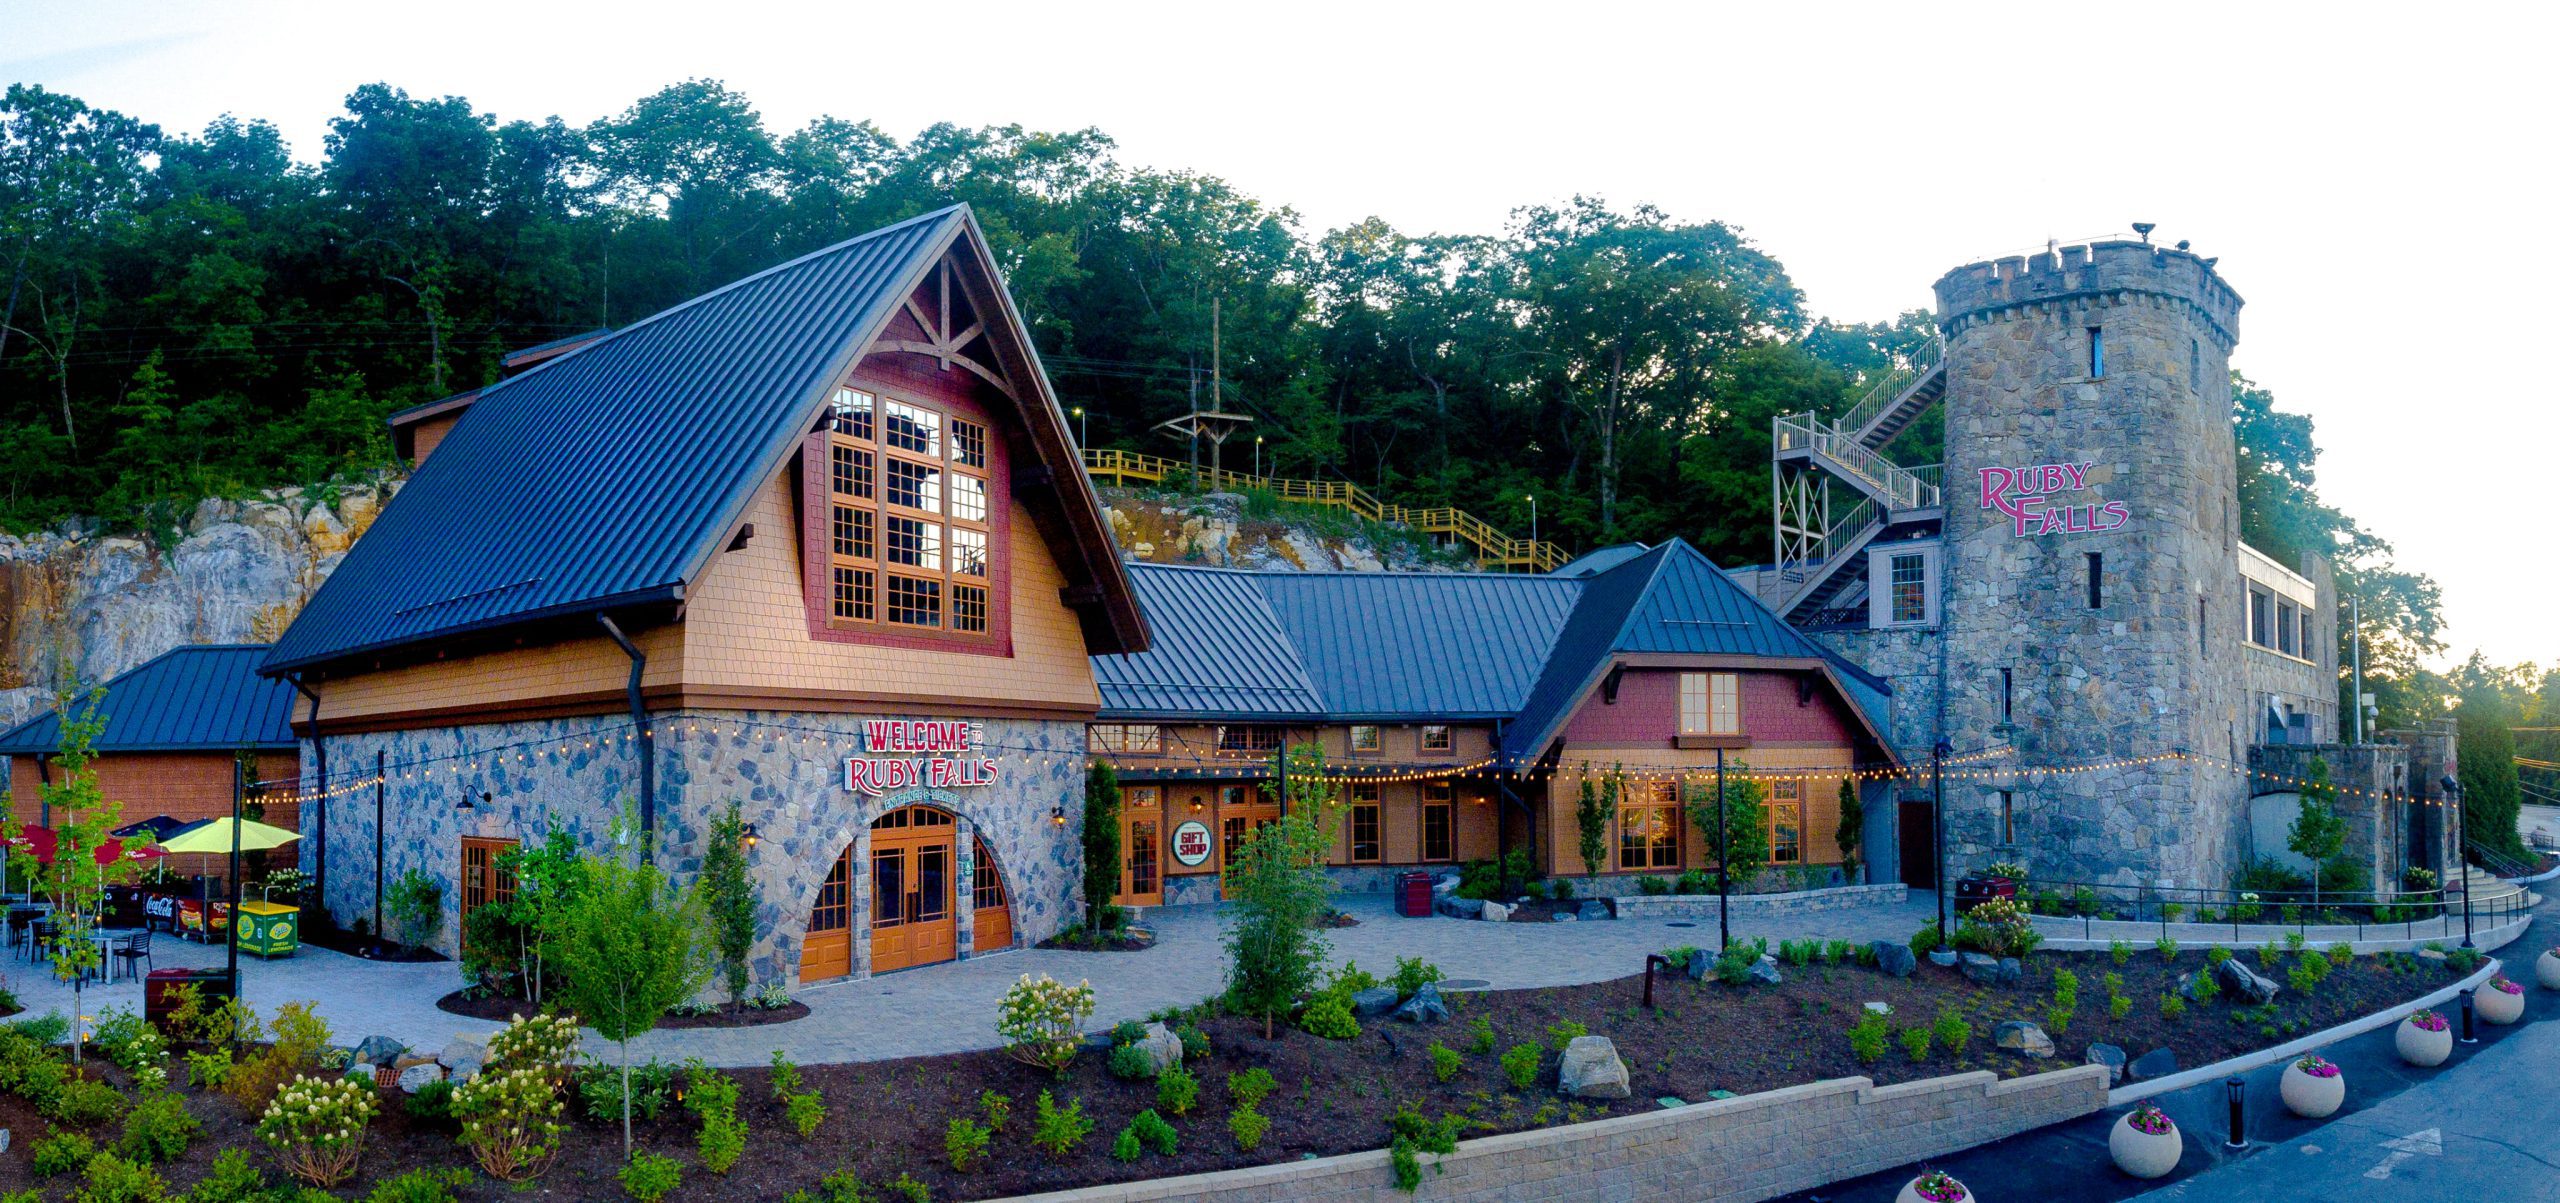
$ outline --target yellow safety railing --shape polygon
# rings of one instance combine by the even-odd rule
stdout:
[[[1552,541],[1518,539],[1467,512],[1451,507],[1408,507],[1391,504],[1350,482],[1267,477],[1243,472],[1202,468],[1195,476],[1203,486],[1220,492],[1259,488],[1286,502],[1341,507],[1369,521],[1396,523],[1471,546],[1481,567],[1549,572],[1569,561],[1571,556]],[[1087,471],[1097,481],[1113,484],[1160,483],[1170,477],[1193,475],[1187,463],[1153,455],[1110,449],[1085,449],[1082,454]]]

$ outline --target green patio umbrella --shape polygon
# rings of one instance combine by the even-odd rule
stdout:
[[[239,855],[244,851],[269,849],[300,839],[295,832],[237,816],[240,800],[235,786],[234,817],[204,820],[179,829],[161,842],[160,847],[167,852],[226,853],[230,856],[228,896],[229,916],[225,928],[230,986],[234,998],[239,996],[238,937],[240,892]],[[208,933],[212,916],[206,915]]]

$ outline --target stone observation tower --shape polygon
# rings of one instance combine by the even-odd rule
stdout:
[[[2241,665],[2230,635],[2244,610],[2228,368],[2241,300],[2206,261],[2188,252],[2124,240],[1957,268],[1935,284],[1945,348],[1944,727],[1957,749],[2010,744],[2020,765],[2125,763],[2034,780],[1992,778],[2007,804],[1949,810],[1951,844],[1993,860],[2004,846],[2033,849],[2037,875],[2187,887],[2224,884],[2245,829]]]
[[[2252,825],[2252,752],[2336,739],[2335,607],[2326,563],[2284,564],[2241,543],[2228,364],[2242,301],[2204,257],[2151,243],[2143,239],[2096,242],[1957,267],[1934,285],[1942,345],[1907,362],[1841,415],[1785,414],[1773,422],[1774,563],[1732,573],[1776,610],[1893,687],[1891,739],[1908,762],[1925,766],[1940,739],[1958,762],[1945,787],[1946,870],[1957,875],[1995,861],[2023,862],[2037,880],[2128,888],[2223,888],[2249,857],[2283,851]],[[1879,785],[1868,799],[1867,845],[1877,869],[1925,886],[1934,880],[1933,791],[1924,778]],[[1903,463],[1929,449],[1905,435],[1933,407],[1944,413],[1942,462]],[[2374,867],[2388,879],[2398,864],[2385,826],[2371,826]]]

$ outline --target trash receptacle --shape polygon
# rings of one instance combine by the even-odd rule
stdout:
[[[179,1005],[178,989],[193,984],[207,1001],[232,996],[231,974],[221,969],[170,969],[155,969],[145,976],[145,1020],[157,1026]]]
[[[1398,874],[1396,893],[1398,913],[1406,917],[1428,917],[1433,913],[1432,878],[1428,872],[1414,871]]]

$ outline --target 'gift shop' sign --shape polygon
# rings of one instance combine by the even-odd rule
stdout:
[[[874,797],[909,787],[956,788],[992,785],[997,779],[995,760],[979,754],[980,727],[970,722],[937,720],[869,720],[864,723],[864,755],[848,758],[845,769],[845,789]]]
[[[2093,502],[2085,504],[2055,504],[2058,495],[2084,491],[2093,461],[2034,465],[2020,468],[1992,467],[1980,469],[1980,508],[1997,510],[2011,521],[2013,536],[2110,532],[2130,524],[2130,508],[2123,502]]]

